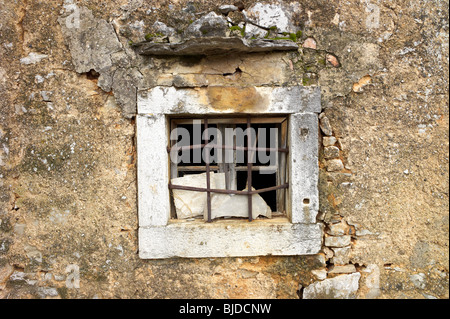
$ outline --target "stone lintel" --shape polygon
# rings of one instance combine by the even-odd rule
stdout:
[[[295,42],[287,40],[253,39],[253,40],[235,37],[205,37],[201,38],[192,38],[180,43],[165,43],[143,42],[137,43],[133,45],[137,53],[143,55],[168,56],[176,56],[209,55],[249,53],[259,52],[282,51],[297,50],[298,46]]]
[[[320,94],[320,87],[306,87],[300,86],[278,87],[256,87],[252,86],[248,87],[230,87],[214,86],[195,88],[181,88],[157,86],[149,90],[138,92],[138,114],[228,114],[232,113],[255,114],[282,114],[305,113],[321,113]]]

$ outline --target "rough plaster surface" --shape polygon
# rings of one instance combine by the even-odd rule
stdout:
[[[140,42],[157,20],[175,28],[185,29],[197,12],[208,12],[227,1],[204,1],[190,4],[186,1],[22,1],[1,1],[0,7],[0,203],[0,297],[5,298],[147,298],[212,297],[235,298],[298,298],[299,285],[306,287],[319,280],[311,271],[319,269],[322,280],[326,265],[324,256],[188,259],[145,261],[138,258],[135,146],[135,122],[122,116],[132,116],[134,104],[126,112],[118,92],[106,93],[97,86],[112,86],[110,71],[80,74],[71,47],[73,31],[66,33],[58,19],[70,16],[69,25],[76,26],[77,14],[91,10],[93,19],[110,35],[112,25],[115,35],[109,44],[120,43],[124,51],[111,52],[111,60],[127,77],[118,79],[115,86],[131,91],[122,98],[131,98],[136,87],[145,89],[157,85],[183,87],[217,84],[281,86],[285,83],[320,84],[323,110],[330,122],[345,169],[337,172],[327,172],[321,157],[319,217],[326,222],[343,219],[349,224],[352,237],[350,259],[361,276],[356,298],[448,298],[448,18],[448,1],[313,1],[299,3],[291,17],[293,26],[304,31],[300,44],[309,37],[315,38],[316,49],[301,48],[298,54],[287,53],[247,55],[225,59],[215,58],[164,60],[135,57],[127,41]],[[40,91],[52,91],[51,101],[43,101]],[[249,8],[257,1],[242,1]]]

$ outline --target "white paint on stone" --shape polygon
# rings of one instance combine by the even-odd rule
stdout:
[[[369,299],[373,299],[376,298],[381,295],[380,275],[380,271],[379,267],[375,264],[370,264],[362,271],[369,274],[367,276],[364,282],[365,286],[370,290],[365,294],[365,298]]]
[[[278,32],[296,32],[296,30],[292,23],[292,10],[294,9],[286,4],[280,3],[262,3],[258,2],[248,9],[243,11],[246,17],[257,25],[268,28],[276,26]],[[250,37],[253,36],[265,36],[267,31],[250,23],[247,23],[246,30],[246,35]]]
[[[421,289],[425,289],[426,283],[426,275],[423,273],[417,273],[419,274],[410,275],[410,279],[416,288]]]
[[[166,150],[168,143],[168,138],[166,128],[166,118],[162,115],[154,117],[137,116],[137,149],[138,155],[137,159],[138,181],[138,198],[139,220],[140,226],[161,226],[167,224],[170,214],[170,202],[168,186],[168,167],[169,163],[168,154]]]
[[[79,289],[80,287],[80,273],[79,266],[76,264],[71,264],[66,267],[66,273],[68,274],[66,278],[66,287],[70,289]]]
[[[20,63],[23,64],[27,65],[31,64],[35,64],[39,62],[43,59],[49,58],[48,57],[48,55],[31,52],[28,56],[20,59]]]
[[[368,14],[366,18],[366,28],[370,30],[379,28],[380,22],[380,9],[378,5],[372,3],[368,3],[365,10]]]
[[[290,115],[289,130],[289,141],[290,145],[289,160],[290,169],[289,170],[289,181],[290,185],[289,189],[290,205],[290,217],[293,223],[315,223],[319,205],[318,182],[318,126],[318,119],[317,114],[309,113]]]

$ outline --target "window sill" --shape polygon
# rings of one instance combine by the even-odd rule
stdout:
[[[322,224],[293,224],[284,216],[271,219],[258,219],[251,222],[233,219],[223,220],[217,220],[212,223],[206,223],[200,219],[188,221],[184,220],[172,220],[165,226],[159,226],[139,227],[139,254],[141,258],[150,259],[155,259],[177,257],[195,258],[210,257],[232,257],[274,255],[302,255],[317,254],[322,247]]]

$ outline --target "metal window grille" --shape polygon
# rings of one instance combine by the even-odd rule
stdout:
[[[208,138],[204,144],[199,144],[183,146],[170,146],[166,148],[169,154],[172,150],[181,151],[179,150],[204,148],[208,149],[205,153],[206,179],[206,188],[177,185],[171,184],[170,178],[168,187],[171,190],[175,189],[198,192],[207,192],[207,222],[212,222],[211,213],[211,193],[231,194],[248,196],[248,220],[253,221],[252,212],[252,195],[272,191],[286,189],[290,186],[288,182],[284,182],[279,185],[256,190],[252,190],[253,155],[255,151],[274,151],[287,154],[289,150],[286,146],[286,140],[284,143],[284,147],[260,147],[256,147],[256,141],[253,141],[251,134],[247,134],[247,146],[241,146],[217,145],[211,146],[209,142],[209,136],[207,133]],[[220,147],[223,149],[230,149],[247,151],[247,190],[217,189],[211,188],[211,183],[210,174],[211,170],[210,159],[210,153],[209,148],[216,148]],[[246,120],[247,128],[250,129],[252,122],[252,118],[247,115]],[[208,117],[204,117],[203,121],[206,133],[208,129]]]

